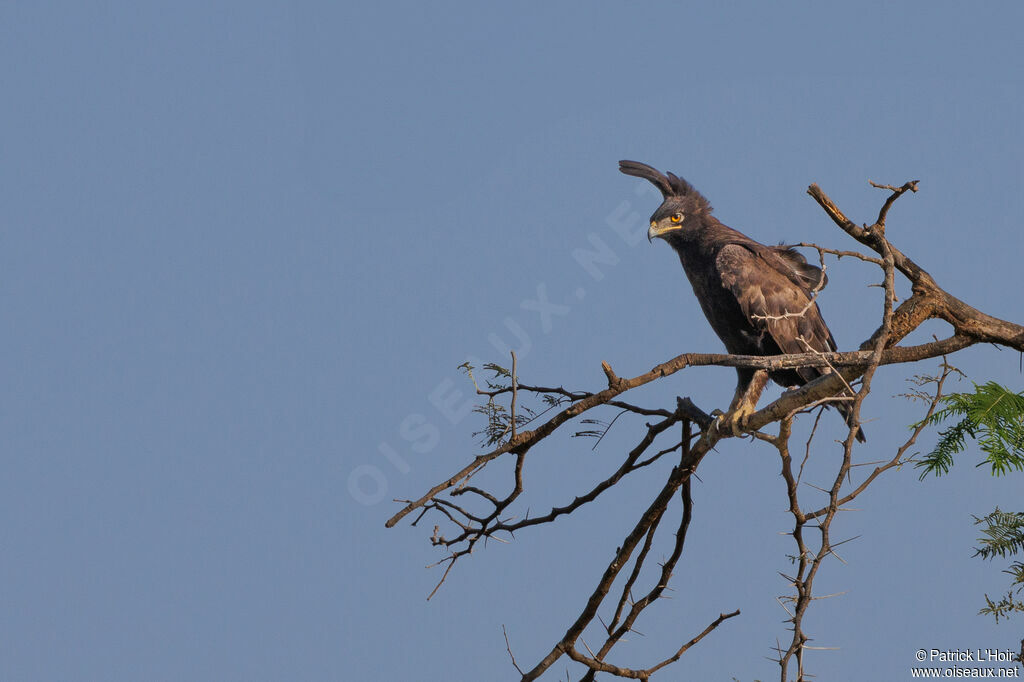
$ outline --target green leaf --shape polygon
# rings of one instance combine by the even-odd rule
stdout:
[[[1015,393],[992,380],[980,386],[976,384],[974,393],[954,393],[941,398],[941,407],[928,418],[911,426],[916,427],[922,423],[937,426],[951,419],[958,418],[956,423],[939,431],[939,440],[933,450],[914,465],[922,470],[920,479],[924,479],[928,474],[941,475],[948,473],[954,462],[954,456],[966,450],[968,438],[974,440],[985,457],[977,466],[990,465],[992,475],[998,476],[1013,471],[1024,471],[1024,393]]]

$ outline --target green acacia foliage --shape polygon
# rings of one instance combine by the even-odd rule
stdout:
[[[978,466],[989,464],[993,474],[998,476],[1013,470],[1024,471],[1024,393],[1015,393],[995,382],[991,381],[982,385],[975,384],[974,393],[955,393],[941,397],[941,407],[924,421],[931,425],[938,425],[956,417],[960,420],[939,432],[940,438],[934,450],[914,465],[922,469],[921,480],[929,474],[940,475],[947,473],[952,468],[954,455],[965,450],[968,438],[976,441],[985,458]]]
[[[937,426],[953,419],[959,420],[939,432],[939,441],[931,452],[915,464],[922,469],[921,480],[929,474],[940,475],[947,473],[953,465],[954,456],[965,450],[968,438],[976,441],[985,458],[978,465],[990,464],[993,476],[1024,470],[1024,393],[1015,393],[993,381],[980,385],[975,384],[974,393],[955,393],[941,397],[940,406],[924,423]],[[975,516],[975,524],[983,526],[980,547],[975,547],[975,555],[985,559],[1012,557],[1024,552],[1024,512],[1005,512],[998,508],[981,518]],[[1011,585],[1006,594],[995,601],[985,593],[986,606],[978,612],[983,615],[993,615],[997,622],[1015,612],[1024,612],[1024,603],[1017,598],[1024,589],[1024,563],[1015,560],[1004,572],[1012,577]]]
[[[985,559],[1000,557],[1014,556],[1024,551],[1024,512],[1003,512],[997,507],[993,512],[981,518],[975,517],[976,526],[984,524],[983,535],[979,540],[981,547],[975,548],[975,555]],[[1024,603],[1015,597],[1024,591],[1024,563],[1016,560],[1005,572],[1013,578],[1011,586],[1007,594],[996,601],[985,595],[987,605],[978,612],[985,615],[993,615],[998,623],[1000,617],[1006,618],[1013,612],[1024,612]]]

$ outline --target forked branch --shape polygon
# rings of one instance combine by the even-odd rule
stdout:
[[[823,268],[826,256],[856,258],[879,267],[883,274],[881,323],[856,352],[815,352],[764,357],[685,353],[631,378],[620,377],[608,363],[602,363],[603,388],[589,392],[520,382],[518,359],[512,356],[511,383],[477,390],[490,401],[510,399],[511,419],[495,430],[495,445],[403,507],[386,522],[389,528],[416,511],[414,524],[429,513],[446,524],[447,536],[436,526],[431,542],[447,551],[440,587],[456,561],[470,553],[481,540],[507,541],[518,531],[553,522],[591,504],[633,472],[675,460],[661,487],[611,556],[580,612],[562,636],[532,668],[524,672],[513,656],[513,664],[523,680],[536,680],[564,656],[584,666],[583,681],[593,680],[598,672],[642,681],[669,665],[739,611],[719,614],[705,629],[662,660],[646,668],[626,667],[608,661],[614,649],[634,628],[643,611],[661,599],[682,556],[693,513],[690,481],[700,464],[721,439],[735,437],[730,428],[718,428],[726,414],[713,418],[687,398],[678,398],[674,407],[644,407],[622,399],[625,393],[691,367],[710,365],[772,370],[812,367],[826,368],[822,377],[784,395],[747,418],[745,428],[778,450],[796,550],[792,575],[785,576],[793,592],[779,598],[788,615],[792,638],[776,647],[782,682],[806,679],[804,656],[810,639],[804,628],[804,616],[815,598],[812,587],[823,563],[844,541],[833,540],[832,525],[842,508],[865,491],[878,477],[908,461],[907,453],[924,428],[925,418],[888,461],[857,463],[854,443],[862,403],[870,391],[874,375],[883,366],[943,357],[941,374],[933,379],[934,391],[926,396],[928,417],[936,410],[947,377],[955,371],[945,357],[972,344],[991,342],[1024,351],[1024,327],[979,312],[940,288],[932,276],[894,246],[886,236],[886,221],[897,198],[917,190],[916,180],[899,186],[871,184],[889,192],[873,224],[858,226],[815,184],[807,190],[834,223],[876,255],[802,244],[817,249]],[[568,495],[539,516],[516,518],[514,508],[525,492],[524,473],[532,449],[566,424],[600,408],[615,409],[625,416],[652,419],[622,461],[588,489]],[[826,505],[805,510],[800,498],[804,464],[794,465],[789,447],[795,415],[838,400],[846,401],[853,416],[837,467],[826,485],[817,488],[828,496]],[[512,474],[503,492],[469,484],[475,475],[498,459],[510,461]],[[898,345],[908,334],[933,317],[951,323],[953,335],[915,346]],[[672,546],[658,571],[643,571],[670,519],[675,519]],[[895,275],[898,271],[910,281],[913,295],[896,305]],[[546,399],[549,409],[539,413],[529,411],[528,398]],[[857,484],[851,479],[865,465],[875,467]],[[587,418],[608,428],[629,419],[603,421]],[[777,436],[761,431],[773,422],[779,424]],[[601,644],[592,649],[585,641],[596,633]],[[809,458],[816,427],[807,442],[804,462]]]

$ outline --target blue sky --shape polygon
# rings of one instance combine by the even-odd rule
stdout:
[[[573,518],[486,548],[459,564],[433,601],[424,600],[438,578],[427,528],[383,529],[396,499],[416,496],[475,455],[476,417],[459,413],[470,388],[455,367],[468,357],[503,361],[502,345],[518,345],[522,379],[583,389],[602,386],[601,360],[632,376],[683,351],[720,351],[668,246],[623,238],[614,227],[647,218],[659,199],[615,167],[620,158],[638,159],[684,176],[710,199],[720,220],[764,242],[813,241],[839,248],[854,247],[803,192],[816,181],[857,221],[871,221],[884,195],[866,183],[921,179],[921,192],[900,200],[889,216],[889,237],[951,292],[990,314],[1019,322],[1024,98],[1018,3],[701,4],[477,5],[458,3],[4,3],[0,7],[0,198],[4,220],[0,296],[5,326],[0,405],[4,469],[0,482],[0,677],[7,679],[377,679],[512,679],[502,624],[521,663],[534,664],[572,621],[620,539],[666,474],[650,471]],[[1004,589],[1003,565],[971,559],[973,513],[1020,508],[1022,476],[994,479],[972,465],[971,454],[945,478],[918,483],[914,470],[891,471],[834,524],[835,534],[858,538],[821,571],[818,592],[847,594],[815,604],[806,625],[816,645],[840,649],[809,654],[808,667],[822,679],[905,679],[917,648],[1002,648],[1020,641],[1019,622],[998,626],[976,614],[984,594]],[[665,677],[775,679],[769,648],[786,635],[775,596],[785,591],[788,516],[776,455],[765,445],[730,440],[703,463],[694,518],[673,598],[658,605],[617,657],[625,665],[660,659],[724,611],[742,609]],[[527,507],[561,504],[615,467],[643,424],[624,420],[600,447],[565,437],[531,454]],[[881,302],[869,266],[833,261],[820,305],[841,347],[853,348],[874,330]],[[920,412],[901,397],[908,375],[935,371],[935,361],[881,371],[863,411],[870,442],[856,450],[862,461],[888,459]],[[635,400],[662,405],[686,394],[707,410],[727,406],[735,381],[729,368],[686,370],[639,393]],[[970,378],[1023,389],[1018,354],[979,346],[954,357]],[[615,254],[595,278],[572,255],[596,238]],[[811,465],[823,478],[839,453],[823,438]],[[540,294],[564,307],[546,321],[529,307]],[[916,339],[947,331],[933,322]]]

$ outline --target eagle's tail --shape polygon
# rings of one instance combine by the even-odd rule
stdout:
[[[848,426],[852,427],[856,425],[857,430],[855,435],[857,442],[866,442],[866,436],[862,428],[854,423],[854,416],[850,405],[846,403],[837,403],[837,408],[844,418]]]

